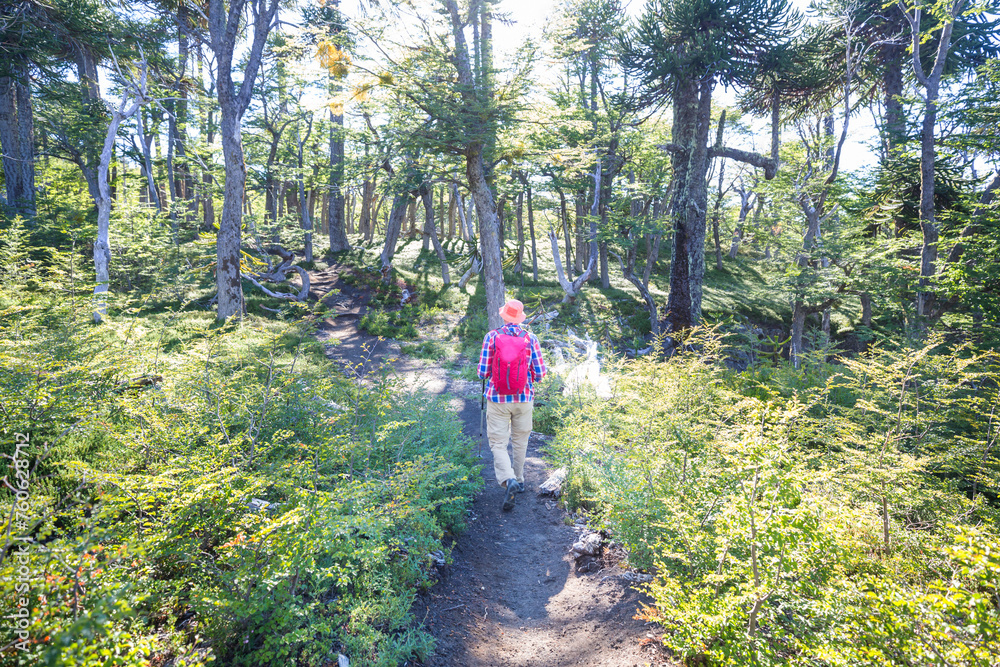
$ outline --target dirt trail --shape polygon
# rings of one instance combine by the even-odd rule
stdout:
[[[530,440],[525,470],[526,492],[518,495],[516,507],[509,514],[501,511],[503,493],[493,477],[492,458],[487,445],[481,445],[486,486],[473,503],[467,530],[453,543],[453,564],[445,569],[439,582],[416,599],[414,614],[437,638],[436,653],[425,662],[423,667],[560,667],[572,665],[598,665],[606,667],[639,667],[668,665],[653,638],[656,628],[633,618],[644,597],[629,586],[628,574],[616,566],[599,562],[581,572],[569,550],[582,528],[551,500],[538,496],[537,489],[550,472],[538,451],[544,439],[535,433]],[[465,432],[479,445],[480,418],[479,385],[459,378],[438,365],[400,355],[398,343],[375,339],[357,330],[357,320],[364,311],[362,295],[344,292],[326,301],[344,315],[322,322],[317,337],[330,343],[327,354],[353,372],[374,370],[384,359],[396,358],[392,366],[406,388],[450,396],[450,406],[461,415]]]

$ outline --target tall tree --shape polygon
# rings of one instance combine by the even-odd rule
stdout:
[[[910,27],[913,72],[917,82],[924,90],[924,111],[921,129],[920,166],[921,183],[919,216],[922,238],[919,287],[917,297],[917,316],[922,319],[929,314],[929,303],[933,297],[929,289],[930,279],[934,275],[938,252],[939,226],[936,220],[934,195],[935,187],[935,128],[937,123],[938,103],[942,78],[951,43],[952,34],[956,20],[966,5],[966,0],[949,0],[943,3],[925,4],[919,0],[914,6],[909,7],[900,0],[898,4]],[[925,67],[920,56],[925,36],[921,29],[921,18],[926,8],[937,18],[935,31],[940,30],[933,63],[928,71]]]
[[[95,322],[100,323],[106,314],[106,304],[104,297],[109,288],[109,272],[111,256],[110,237],[110,218],[112,202],[108,179],[113,154],[113,150],[121,123],[137,113],[142,106],[149,102],[147,83],[147,64],[144,58],[139,65],[139,76],[134,79],[125,77],[125,86],[119,105],[112,113],[101,151],[97,173],[97,196],[95,200],[98,212],[98,230],[93,252],[96,280],[94,292],[95,301],[93,315]],[[116,61],[116,70],[121,74]]]
[[[712,96],[716,84],[744,86],[753,81],[759,62],[796,30],[795,18],[786,0],[650,0],[635,30],[627,37],[622,56],[626,69],[648,87],[643,103],[654,106],[668,101],[673,107],[672,143],[664,148],[673,154],[674,183],[671,206],[674,234],[671,261],[670,292],[667,307],[668,327],[675,332],[695,325],[700,321],[708,194],[706,178],[711,157],[725,157],[762,167],[769,179],[777,170],[775,145],[770,157],[709,144]]]
[[[220,129],[225,167],[224,199],[216,246],[217,317],[221,320],[234,316],[241,317],[244,307],[241,277],[241,231],[246,182],[246,167],[244,162],[241,129],[243,116],[249,105],[255,79],[261,63],[261,55],[278,10],[279,0],[230,0],[228,8],[223,0],[208,0],[208,25],[211,47],[216,56],[218,71],[216,87],[221,113]],[[241,28],[248,19],[252,35],[242,79],[238,86],[233,79],[233,57]],[[249,9],[249,17],[244,16]]]
[[[344,117],[343,82],[347,76],[351,59],[348,53],[350,44],[344,18],[339,10],[340,0],[330,0],[307,6],[302,14],[310,30],[314,32],[319,62],[327,74],[326,91],[329,101],[329,124],[328,129],[329,159],[328,201],[329,223],[329,248],[332,253],[341,252],[350,248],[346,230],[344,189],[345,169],[344,143],[345,139]]]
[[[381,83],[395,93],[413,154],[427,156],[449,156],[461,160],[479,224],[479,240],[490,327],[501,326],[499,311],[505,300],[502,247],[497,203],[491,182],[492,162],[486,159],[501,126],[514,121],[514,112],[525,83],[523,73],[533,60],[531,53],[524,53],[510,81],[498,87],[487,52],[485,68],[482,63],[488,40],[478,39],[479,48],[470,54],[466,30],[471,25],[479,30],[483,23],[483,13],[475,1],[461,11],[456,0],[440,0],[443,11],[425,19],[421,26],[422,34],[420,48],[413,48],[412,41],[399,45],[399,60],[387,53],[391,70],[380,77]],[[479,55],[478,67],[474,67],[473,55]]]
[[[471,132],[461,149],[466,165],[466,174],[480,224],[480,239],[489,326],[497,329],[503,324],[499,312],[505,301],[506,293],[502,268],[502,254],[496,203],[487,176],[484,152],[495,139],[495,129],[489,115],[482,119],[483,113],[495,105],[490,75],[476,84],[470,60],[464,30],[465,25],[459,12],[456,0],[444,0],[451,24],[453,43],[453,63],[458,77],[458,91],[463,106],[459,111]]]

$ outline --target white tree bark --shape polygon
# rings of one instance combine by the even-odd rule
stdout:
[[[921,179],[919,219],[923,238],[921,253],[920,278],[916,304],[918,318],[929,316],[934,294],[928,291],[930,279],[935,273],[938,254],[939,229],[935,214],[935,131],[941,80],[951,43],[953,29],[956,19],[963,11],[966,0],[952,0],[945,4],[946,13],[943,18],[934,61],[931,72],[925,72],[921,59],[921,45],[925,36],[921,31],[922,6],[919,2],[911,14],[904,2],[898,1],[898,6],[905,16],[911,31],[911,48],[913,72],[918,83],[925,89],[924,102],[924,116],[922,124],[920,173]]]
[[[242,118],[249,104],[256,76],[260,68],[262,53],[277,12],[279,0],[230,0],[227,7],[225,0],[208,0],[207,22],[211,47],[216,56],[218,67],[217,90],[221,115],[220,127],[225,168],[224,200],[216,246],[217,260],[216,270],[217,296],[217,319],[224,320],[232,316],[242,317],[244,307],[241,279],[241,233],[246,173],[242,150],[241,129]],[[252,39],[243,70],[243,80],[237,88],[233,80],[233,58],[237,37],[244,31],[250,32]],[[243,14],[248,7],[250,11],[249,24]]]
[[[391,266],[403,221],[406,215],[409,205],[413,198],[411,192],[403,192],[395,195],[387,222],[386,237],[381,256],[381,263],[383,271],[388,271]]]
[[[442,276],[443,284],[447,286],[451,283],[450,276],[450,271],[445,254],[437,233],[435,217],[435,213],[433,205],[433,194],[429,185],[425,183],[421,186],[420,195],[425,211],[424,236],[424,243],[431,242],[441,265]]]
[[[313,224],[306,199],[304,183],[304,146],[311,134],[312,126],[312,119],[310,115],[305,136],[303,137],[299,127],[296,127],[298,170],[297,179],[298,191],[301,213],[301,226],[304,231],[304,258],[306,262],[313,262]]]
[[[469,280],[481,270],[481,263],[478,256],[474,256],[469,269],[462,276],[458,283],[458,288],[463,289],[468,284]]]
[[[557,272],[557,279],[565,294],[562,303],[572,303],[578,295],[583,285],[589,278],[596,264],[597,255],[592,252],[587,266],[583,273],[571,282],[566,276],[563,268],[558,245],[558,239],[554,231],[550,230],[548,235]]]
[[[94,291],[94,321],[100,324],[107,313],[106,295],[109,289],[110,257],[110,231],[111,197],[108,177],[118,130],[123,120],[130,118],[145,104],[149,101],[147,89],[147,64],[144,58],[140,64],[138,80],[129,80],[119,106],[113,112],[100,157],[97,176],[97,195],[95,199],[98,215],[98,230],[93,252],[96,280]],[[121,74],[116,61],[116,70]]]
[[[272,291],[259,282],[255,276],[244,272],[241,277],[247,280],[257,287],[268,296],[279,299],[297,301],[305,301],[308,295],[310,289],[311,283],[308,272],[304,269],[298,266],[294,266],[289,268],[296,269],[300,276],[302,285],[298,294],[290,293],[280,293]]]

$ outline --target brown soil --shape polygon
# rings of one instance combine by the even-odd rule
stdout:
[[[606,667],[650,667],[669,664],[656,640],[660,628],[635,618],[638,607],[649,600],[628,582],[629,573],[615,564],[618,559],[610,549],[600,558],[577,562],[569,550],[583,528],[583,519],[566,513],[554,500],[537,495],[537,488],[551,472],[540,451],[546,440],[536,433],[531,436],[525,470],[526,493],[519,494],[512,512],[501,511],[503,492],[494,479],[490,450],[480,437],[479,384],[462,379],[438,365],[401,355],[396,341],[380,341],[358,330],[357,321],[364,311],[366,296],[337,281],[333,269],[317,276],[328,290],[335,285],[341,292],[324,300],[342,314],[319,324],[318,338],[329,342],[328,356],[343,363],[355,376],[362,376],[386,362],[407,389],[450,395],[450,405],[462,416],[465,432],[479,448],[483,459],[484,490],[474,499],[467,530],[452,544],[452,564],[443,569],[439,582],[416,597],[413,616],[437,638],[436,652],[423,663],[423,667],[560,667],[572,665],[598,665]]]

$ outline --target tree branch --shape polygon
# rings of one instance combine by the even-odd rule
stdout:
[[[771,180],[776,176],[777,170],[777,162],[771,158],[767,157],[760,154],[733,148],[723,147],[710,147],[708,150],[708,158],[714,158],[718,157],[731,159],[735,161],[746,163],[764,170],[765,180]]]

